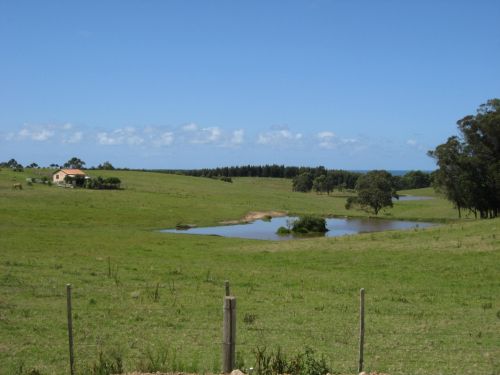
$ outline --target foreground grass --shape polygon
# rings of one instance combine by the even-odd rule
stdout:
[[[22,174],[0,171],[0,364],[0,374],[17,373],[22,364],[23,369],[37,368],[42,374],[59,374],[67,372],[67,349],[65,283],[71,283],[74,289],[75,343],[78,370],[83,374],[102,351],[124,357],[126,369],[137,369],[147,359],[168,351],[168,368],[189,371],[217,371],[220,367],[223,280],[230,280],[233,294],[238,297],[238,357],[243,366],[252,366],[252,352],[257,346],[280,347],[289,353],[302,352],[306,345],[325,355],[335,371],[354,373],[356,368],[358,288],[366,288],[367,307],[366,368],[396,374],[495,374],[500,372],[500,281],[500,220],[462,221],[425,230],[380,233],[338,238],[275,242],[158,233],[154,229],[171,227],[179,223],[206,225],[241,217],[251,210],[284,210],[294,213],[315,213],[327,215],[367,215],[361,211],[345,211],[344,198],[290,192],[289,181],[269,179],[237,179],[233,184],[198,178],[131,172],[110,172],[123,180],[128,188],[123,191],[94,191],[63,189],[38,185],[19,191],[11,191],[12,180],[25,178]],[[454,220],[456,214],[447,202],[438,198],[433,200],[399,202],[384,216],[401,218]]]

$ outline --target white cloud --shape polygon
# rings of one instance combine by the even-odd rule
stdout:
[[[104,145],[113,145],[120,144],[121,142],[121,140],[119,138],[111,136],[106,132],[101,132],[96,135],[99,144]]]
[[[338,148],[342,146],[352,146],[356,144],[359,144],[359,140],[354,138],[340,138],[334,133],[330,131],[324,131],[316,134],[315,138],[316,137],[319,141],[318,146],[321,148],[329,149],[333,149]]]
[[[83,138],[83,132],[79,131],[77,131],[69,136],[63,138],[63,143],[71,143],[71,144],[80,142]]]
[[[185,134],[185,139],[188,143],[197,144],[215,144],[221,142],[223,138],[223,131],[218,127],[208,127],[200,128],[197,124],[191,123],[190,124],[182,126],[181,129]]]
[[[83,131],[76,129],[74,125],[70,123],[66,123],[62,124],[24,124],[21,129],[16,131],[12,131],[4,135],[4,139],[8,141],[33,141],[37,142],[56,141],[63,143],[77,143],[81,141],[84,135]]]
[[[406,145],[411,147],[412,148],[422,152],[426,152],[430,147],[418,140],[414,138],[411,138],[406,141]]]
[[[111,132],[101,132],[97,133],[97,138],[98,142],[102,145],[118,145],[122,144],[135,145],[140,145],[145,142],[144,138],[139,135],[133,127],[128,127],[121,129],[117,129]]]
[[[335,147],[335,139],[336,137],[334,133],[330,131],[324,131],[316,134],[316,138],[318,138],[319,142],[319,147],[329,149],[331,149]]]
[[[296,142],[302,139],[303,135],[300,133],[294,133],[289,130],[285,128],[274,130],[262,133],[258,135],[257,143],[264,145],[284,145]]]
[[[334,133],[330,131],[324,131],[317,134],[317,137],[321,139],[326,139],[335,137],[335,133]]]
[[[202,129],[202,133],[206,135],[206,140],[209,142],[215,142],[219,140],[222,134],[220,128],[216,127],[209,127],[211,128],[206,128]]]
[[[132,135],[125,138],[126,139],[126,143],[130,145],[140,145],[144,143],[144,139],[141,137],[137,135]]]
[[[198,126],[194,123],[189,123],[189,124],[182,126],[182,130],[187,131],[196,131],[198,130]]]
[[[180,127],[175,133],[178,135],[179,142],[198,145],[214,145],[220,147],[232,147],[240,145],[244,142],[244,130],[242,129],[232,130],[234,131],[225,130],[217,126],[205,127],[201,127],[193,122]]]
[[[343,144],[350,144],[359,143],[359,140],[354,138],[344,138],[339,141]]]
[[[31,134],[31,138],[36,141],[45,141],[53,137],[54,133],[53,131],[47,130],[45,129],[38,132],[35,132]]]
[[[174,133],[172,132],[167,131],[162,133],[161,133],[153,140],[153,144],[157,146],[168,146],[172,144],[174,140]]]
[[[235,145],[239,145],[243,143],[244,141],[244,130],[242,129],[237,130],[233,131],[232,136],[230,140],[230,144]]]
[[[42,127],[25,127],[19,131],[17,135],[19,139],[23,140],[26,139],[42,142],[42,141],[46,141],[53,137],[55,133],[53,129]]]

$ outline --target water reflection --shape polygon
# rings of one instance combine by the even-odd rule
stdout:
[[[426,196],[418,196],[406,195],[403,195],[399,196],[399,199],[393,198],[393,201],[413,201],[430,200],[435,199],[434,197]]]
[[[275,233],[280,226],[288,227],[293,220],[298,219],[295,217],[277,217],[269,221],[257,220],[251,223],[208,227],[197,227],[184,230],[172,229],[163,230],[160,232],[171,233],[179,233],[203,235],[214,235],[228,237],[269,240],[290,240],[304,237],[290,235],[284,236],[280,236]],[[352,218],[326,218],[328,231],[325,235],[327,237],[334,237],[361,233],[418,228],[425,228],[436,224],[431,223],[391,220],[362,218],[360,219]]]

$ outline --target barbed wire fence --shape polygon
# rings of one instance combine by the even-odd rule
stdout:
[[[223,316],[223,301],[231,297],[228,282],[221,289],[220,297],[207,309],[205,305],[197,307],[197,295],[188,301],[179,301],[175,295],[177,287],[171,283],[132,283],[119,285],[121,292],[109,298],[108,304],[101,306],[94,295],[109,293],[109,286],[65,286],[56,282],[43,285],[9,285],[10,293],[16,292],[51,300],[46,305],[25,309],[25,320],[41,320],[32,333],[19,333],[18,339],[22,341],[21,349],[11,355],[16,358],[30,357],[35,361],[44,360],[70,374],[81,373],[82,369],[96,362],[102,353],[123,360],[129,370],[156,364],[168,366],[171,371],[204,372],[218,372],[237,367],[247,370],[252,367],[256,348],[272,349],[278,347],[290,354],[311,346],[318,356],[324,356],[334,370],[343,373],[354,373],[362,369],[383,369],[392,375],[409,371],[413,374],[428,373],[429,369],[440,368],[442,373],[500,374],[500,338],[496,326],[480,330],[465,327],[459,331],[441,327],[423,327],[419,330],[407,329],[399,324],[390,327],[391,318],[414,318],[411,311],[393,311],[383,318],[390,321],[375,325],[369,314],[378,314],[373,306],[362,308],[356,295],[351,304],[342,306],[339,311],[328,311],[320,306],[308,306],[304,295],[303,311],[287,310],[284,296],[257,301],[261,306],[259,315],[237,295],[238,307],[232,316],[237,320],[227,323]],[[360,309],[367,311],[367,318],[360,321]],[[224,333],[224,322],[232,327],[229,334]],[[161,305],[165,295],[169,296],[169,302]],[[52,342],[57,344],[49,350],[45,346]],[[46,320],[57,321],[51,325],[43,324]]]

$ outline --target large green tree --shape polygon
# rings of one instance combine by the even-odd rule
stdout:
[[[79,169],[83,168],[86,163],[80,159],[76,157],[73,157],[64,164],[64,167],[67,168]]]
[[[306,172],[303,173],[293,178],[292,183],[292,185],[293,191],[304,192],[308,192],[312,189],[313,183],[313,177],[310,173]]]
[[[431,186],[432,179],[433,177],[431,173],[424,172],[419,170],[412,170],[401,176],[397,175],[393,175],[393,182],[397,190],[413,189],[417,189],[424,188]]]
[[[108,170],[113,170],[115,169],[113,165],[108,161],[106,161],[103,163],[98,165],[97,168],[97,169]]]
[[[327,191],[326,186],[326,175],[319,175],[318,177],[314,178],[312,188],[314,191],[318,193]]]
[[[351,197],[347,200],[346,207],[348,210],[354,205],[358,205],[366,209],[372,210],[376,216],[383,207],[393,207],[392,199],[393,197],[398,198],[393,182],[392,174],[384,170],[373,170],[359,177],[356,184],[357,197]]]
[[[433,150],[429,151],[428,155],[435,158],[439,169],[435,172],[434,183],[436,188],[444,192],[447,198],[454,203],[460,218],[462,210],[466,209],[483,218],[490,217],[497,217],[500,211],[500,99],[492,99],[480,106],[476,115],[468,115],[457,122],[460,135],[448,138],[447,142],[438,146]]]

